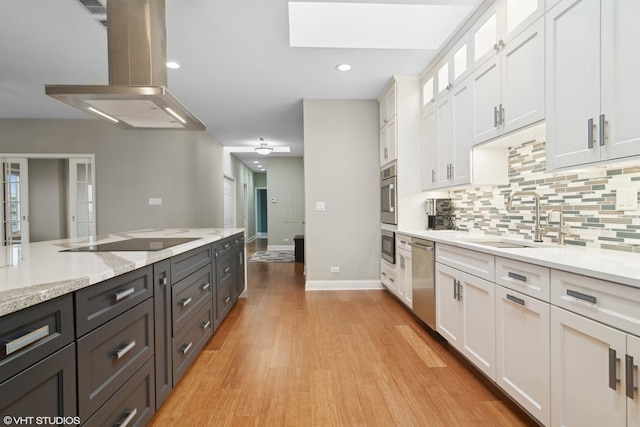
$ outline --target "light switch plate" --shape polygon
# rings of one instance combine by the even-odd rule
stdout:
[[[638,192],[637,188],[620,188],[616,190],[616,210],[627,211],[638,211]]]
[[[325,202],[316,202],[316,211],[325,211]]]
[[[148,202],[150,206],[158,206],[162,205],[162,198],[149,198],[149,202]]]

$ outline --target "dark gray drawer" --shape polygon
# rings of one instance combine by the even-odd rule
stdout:
[[[76,394],[76,349],[75,344],[71,344],[66,347],[0,384],[0,412],[1,416],[22,417],[77,417]],[[80,419],[74,419],[70,424],[77,423]]]
[[[231,252],[233,244],[233,242],[232,238],[227,238],[218,242],[218,258],[220,258],[226,255]]]
[[[223,257],[219,258],[218,265],[218,283],[223,281],[232,276],[235,265],[235,259],[232,253],[229,253]]]
[[[206,245],[175,256],[171,258],[171,283],[176,283],[205,266],[209,265],[212,260],[212,250],[211,245]]]
[[[154,337],[155,343],[155,379],[156,393],[155,400],[157,409],[162,404],[169,395],[172,389],[172,344],[171,340],[172,334],[171,296],[170,271],[170,259],[167,259],[154,264],[154,311],[155,333]]]
[[[224,281],[219,283],[217,291],[217,305],[218,317],[220,321],[224,318],[235,302],[234,295],[233,279],[229,277]]]
[[[154,355],[153,300],[149,299],[81,338],[77,341],[78,349],[78,398],[79,414],[83,421],[87,419],[103,404],[139,369]]]
[[[64,296],[36,305],[0,318],[0,383],[70,343],[74,340],[73,296],[69,294]]]
[[[84,425],[85,426],[135,426],[144,426],[149,422],[155,413],[154,366],[154,359],[152,358],[128,381],[124,385],[121,389],[98,410]]]
[[[153,295],[153,289],[152,282],[153,270],[152,266],[147,266],[75,292],[76,321],[76,331],[78,337],[83,335],[110,320]]]
[[[173,338],[173,375],[174,387],[197,356],[197,355],[212,335],[213,331],[212,305],[210,303],[194,316],[185,327],[179,336]]]
[[[207,266],[199,270],[190,276],[176,284],[172,288],[172,307],[173,329],[173,336],[177,335],[180,331],[189,321],[193,315],[202,308],[203,305],[211,305],[212,295],[211,268]]]
[[[244,234],[243,236],[242,232],[231,237],[232,244],[234,248],[234,250],[237,250],[239,246],[240,247],[244,246]]]

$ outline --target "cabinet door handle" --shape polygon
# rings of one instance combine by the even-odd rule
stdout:
[[[135,341],[131,341],[131,342],[116,352],[116,356],[118,360],[125,356],[127,353],[135,347],[136,343]]]
[[[604,114],[599,115],[599,143],[600,147],[605,145],[605,140],[606,136],[605,129],[606,123]]]
[[[190,342],[186,345],[185,345],[181,351],[183,355],[187,353],[191,348],[192,346],[192,342]]]
[[[206,291],[210,286],[210,283],[207,283],[203,285],[202,284],[201,289],[202,291]]]
[[[511,272],[508,272],[508,277],[513,278],[513,279],[525,282],[527,281],[527,277],[526,276]]]
[[[525,305],[525,300],[514,296],[509,294],[507,294],[506,298],[508,300],[523,306]]]
[[[609,388],[616,390],[618,381],[617,376],[617,361],[619,360],[616,356],[616,350],[610,348],[609,351]]]
[[[181,307],[185,307],[192,302],[192,298],[190,296],[189,298],[183,299],[180,303]]]
[[[633,373],[634,367],[634,357],[627,355],[625,355],[625,374],[626,390],[626,394],[630,399],[634,399],[634,391],[638,388],[634,383],[634,377]]]
[[[208,329],[211,323],[210,319],[209,321],[206,322],[201,325],[201,329],[205,330]]]
[[[588,121],[588,149],[592,149],[593,147],[593,131],[594,125],[593,118],[590,118]]]
[[[435,169],[432,169],[432,183],[435,183]]]
[[[224,302],[225,304],[229,302],[231,298],[229,297],[231,296],[229,296],[225,298]]]
[[[167,273],[166,272],[162,272],[159,279],[159,285],[164,286],[166,286],[168,283]]]
[[[228,267],[224,269],[224,272],[225,274],[229,272],[230,271],[230,267]]]
[[[452,163],[450,166],[450,179],[453,179],[454,177],[454,166]]]
[[[243,258],[243,253],[239,253],[238,255],[239,261],[239,265],[241,266],[243,265],[243,261],[244,257]]]
[[[124,291],[119,292],[115,294],[115,298],[116,302],[118,302],[131,295],[135,292],[135,288],[132,287]]]
[[[496,106],[494,106],[494,127],[497,127],[498,125],[498,107]]]
[[[589,302],[593,304],[596,304],[597,300],[597,298],[593,296],[587,295],[576,291],[568,290],[566,291],[567,295],[574,297],[581,300]]]
[[[5,353],[7,356],[42,339],[48,336],[50,331],[49,326],[45,325],[35,330],[31,331],[20,337],[10,341],[5,344]]]
[[[458,291],[456,279],[454,277],[453,282],[453,298],[457,300],[458,300]]]
[[[504,125],[504,109],[502,104],[499,104],[499,120],[498,124],[500,125]]]
[[[118,426],[119,427],[126,427],[134,418],[137,414],[137,408],[136,408],[132,410],[123,421],[117,424]]]
[[[462,299],[462,288],[461,283],[458,279],[457,283],[458,291],[458,301],[461,301]]]

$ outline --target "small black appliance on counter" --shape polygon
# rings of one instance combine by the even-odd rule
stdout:
[[[426,199],[427,229],[432,230],[446,230],[455,228],[452,216],[452,206],[451,199]]]

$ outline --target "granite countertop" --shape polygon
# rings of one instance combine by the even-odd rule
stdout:
[[[551,243],[538,244],[528,240],[457,231],[445,230],[440,231],[412,230],[397,230],[396,233],[433,241],[437,243],[444,243],[459,247],[483,252],[497,256],[534,264],[640,288],[640,254],[602,249],[571,246],[562,246]],[[533,247],[519,248],[500,248],[483,245],[483,241],[501,241],[524,244]]]
[[[203,229],[176,228],[174,229],[150,229],[80,238],[56,240],[11,246],[0,246],[0,316],[2,316],[100,282],[121,274],[152,264],[198,247],[206,245],[245,231],[240,229],[201,228]],[[158,251],[69,252],[60,252],[64,250],[95,244],[109,243],[132,238],[172,238],[198,238],[196,240]]]

